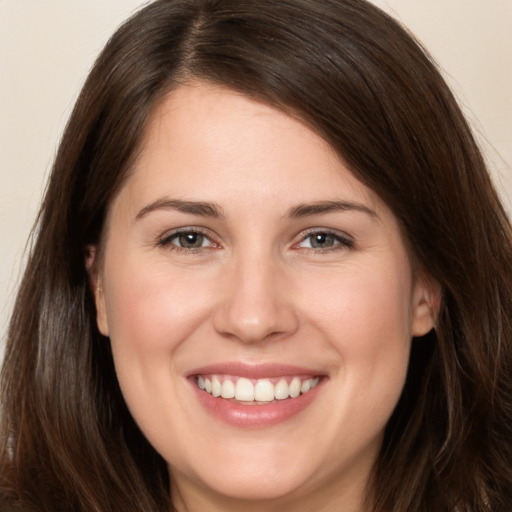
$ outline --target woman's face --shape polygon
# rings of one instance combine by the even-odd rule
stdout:
[[[240,500],[265,501],[269,509],[273,499],[284,511],[286,502],[295,510],[319,510],[326,497],[356,511],[381,443],[384,428],[403,389],[412,336],[425,334],[432,326],[429,292],[424,281],[414,277],[397,220],[382,201],[351,174],[325,141],[299,121],[271,107],[224,88],[198,83],[174,90],[152,114],[134,170],[111,205],[107,222],[104,252],[96,278],[102,290],[96,292],[99,329],[110,337],[118,379],[129,409],[144,434],[169,465],[173,486],[193,511],[204,503],[225,507]]]

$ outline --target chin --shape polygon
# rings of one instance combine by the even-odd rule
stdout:
[[[310,479],[305,475],[293,470],[283,470],[276,468],[262,470],[261,468],[247,468],[241,467],[231,471],[220,471],[202,476],[195,484],[207,489],[211,497],[215,496],[217,501],[256,503],[261,502],[288,502],[297,499],[303,494],[307,494],[310,487]]]

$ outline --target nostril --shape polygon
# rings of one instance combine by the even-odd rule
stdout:
[[[236,261],[230,261],[231,267],[227,271],[230,275],[226,276],[219,290],[219,301],[214,311],[213,322],[215,330],[224,336],[233,337],[245,343],[254,343],[271,340],[276,340],[289,336],[297,330],[298,324],[292,293],[288,293],[288,288],[284,272],[278,270],[270,255],[247,250],[243,254],[239,254]]]
[[[262,312],[258,315],[245,315],[238,309],[219,311],[213,316],[213,321],[215,330],[224,336],[234,337],[245,343],[255,343],[265,341],[276,340],[287,337],[294,333],[297,329],[298,323],[296,316],[292,310],[286,311],[284,307],[277,307],[269,312]]]

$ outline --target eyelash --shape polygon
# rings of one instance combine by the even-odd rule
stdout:
[[[294,247],[298,246],[308,239],[311,239],[315,236],[325,236],[332,237],[334,245],[328,248],[322,248],[306,247],[303,248],[316,254],[321,253],[319,254],[346,249],[352,249],[354,246],[354,241],[346,235],[343,235],[338,232],[328,229],[314,228],[303,233],[300,240]]]
[[[218,248],[220,245],[212,241],[210,236],[198,228],[186,228],[175,231],[170,234],[166,235],[160,240],[158,242],[158,246],[164,247],[172,251],[179,253],[198,254],[211,247]],[[184,247],[174,244],[173,240],[185,235],[198,235],[209,241],[209,245],[202,247]]]
[[[210,248],[220,248],[219,244],[211,240],[210,236],[198,228],[187,228],[178,230],[165,236],[159,241],[157,245],[178,253],[198,254]],[[293,245],[293,248],[300,248],[300,245],[308,239],[312,239],[313,236],[323,236],[332,237],[334,245],[327,248],[303,247],[303,249],[310,251],[316,254],[320,254],[345,249],[352,249],[354,246],[354,241],[347,236],[344,236],[332,230],[315,228],[302,233],[299,242]],[[199,235],[209,241],[209,245],[197,247],[184,247],[174,244],[173,240],[185,235]]]

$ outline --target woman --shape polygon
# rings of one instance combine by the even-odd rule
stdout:
[[[63,137],[38,221],[33,248],[11,323],[3,371],[2,510],[135,510],[502,511],[512,504],[511,230],[470,131],[449,90],[424,51],[390,18],[362,0],[258,0],[154,1],[120,28],[101,54],[84,87]]]

